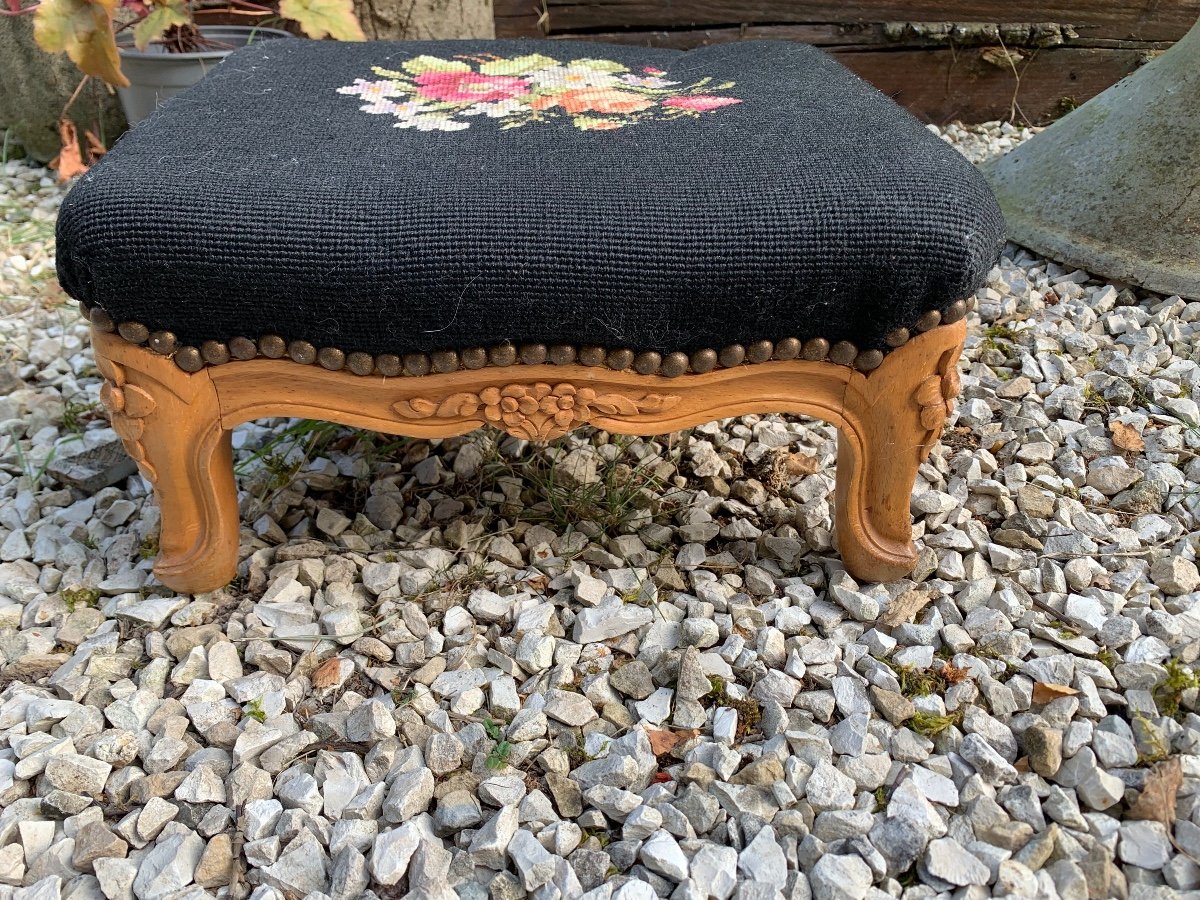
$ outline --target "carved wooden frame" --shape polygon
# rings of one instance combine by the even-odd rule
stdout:
[[[233,362],[187,374],[166,357],[93,328],[93,348],[105,383],[101,397],[125,446],[153,487],[163,516],[156,576],[175,591],[194,593],[220,588],[237,574],[239,518],[232,463],[231,428],[259,417],[296,416],[422,438],[456,436],[488,423],[528,440],[553,439],[582,424],[593,424],[618,433],[645,435],[667,433],[713,420],[753,413],[789,413],[816,416],[839,428],[835,525],[838,545],[847,569],[860,580],[885,581],[908,574],[916,562],[908,503],[918,467],[940,435],[959,388],[957,365],[965,337],[964,320],[927,331],[889,354],[878,368],[866,373],[827,361],[773,361],[672,378],[578,365],[528,365],[460,371],[416,377],[363,376],[267,358]]]

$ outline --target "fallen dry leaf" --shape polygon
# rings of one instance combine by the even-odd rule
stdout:
[[[1077,695],[1080,691],[1065,685],[1040,682],[1035,682],[1033,687],[1032,696],[1033,703],[1041,705],[1049,703],[1058,698]]]
[[[932,600],[933,595],[927,592],[919,591],[908,591],[893,601],[887,610],[878,620],[878,624],[887,627],[895,627],[912,621],[917,614]]]
[[[947,683],[952,684],[957,684],[968,678],[970,674],[969,670],[965,668],[956,666],[951,663],[945,662],[941,670],[941,674]]]
[[[668,753],[681,743],[698,736],[700,732],[695,729],[676,730],[666,729],[648,729],[647,733],[651,744],[652,750],[657,757]]]
[[[790,477],[797,478],[814,474],[820,471],[820,464],[817,456],[799,453],[789,453],[785,460],[785,470]]]
[[[340,679],[341,658],[335,656],[326,660],[314,670],[311,676],[311,682],[314,689],[323,690],[336,685]]]
[[[1112,435],[1113,445],[1120,449],[1129,452],[1140,452],[1145,450],[1145,443],[1140,433],[1132,426],[1126,423],[1118,421],[1111,421],[1109,425]]]
[[[75,125],[70,119],[64,118],[57,123],[62,145],[61,151],[49,164],[52,169],[56,171],[60,181],[64,182],[87,171],[87,165],[84,163]]]
[[[1170,831],[1176,817],[1176,806],[1177,794],[1181,787],[1183,777],[1180,758],[1176,756],[1157,763],[1146,777],[1143,789],[1129,809],[1127,818],[1159,821]]]
[[[107,151],[103,144],[95,132],[89,129],[84,131],[84,141],[86,145],[88,153],[88,165],[94,164],[101,157],[105,155]]]

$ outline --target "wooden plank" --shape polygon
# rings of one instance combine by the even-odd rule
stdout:
[[[995,39],[980,38],[967,41],[922,37],[919,33],[907,34],[899,41],[889,34],[890,29],[881,24],[863,26],[827,23],[791,25],[748,25],[736,27],[643,31],[617,31],[581,34],[551,35],[552,41],[573,39],[676,49],[685,49],[743,40],[780,40],[801,42],[831,50],[868,49],[886,48],[893,51],[920,48],[997,46],[1001,43]],[[1077,39],[1064,45],[1074,47],[1159,51],[1169,49],[1173,41],[1142,42],[1095,39]],[[1003,46],[1020,48],[1045,46],[1012,40],[1006,35],[1003,39]]]
[[[1109,40],[1177,41],[1200,16],[1200,0],[1137,0],[1117,3],[1112,0],[1063,0],[1041,3],[1030,0],[871,0],[745,0],[736,4],[727,0],[535,0],[495,0],[497,37],[510,37],[626,29],[643,31],[748,24],[778,25],[824,23],[865,24],[887,22],[963,22],[1018,23],[1056,22],[1073,25],[1081,37]]]
[[[1145,52],[1138,50],[1085,49],[1064,47],[1037,51],[1017,67],[1020,74],[1019,87],[1014,73],[984,61],[979,51],[957,52],[950,49],[899,51],[849,51],[836,53],[839,60],[926,121],[944,124],[954,120],[976,122],[1010,118],[1015,97],[1017,113],[1013,120],[1042,124],[1057,118],[1071,106],[1086,101],[1129,74],[1145,61]]]

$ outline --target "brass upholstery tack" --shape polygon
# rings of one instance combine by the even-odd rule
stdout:
[[[316,359],[316,348],[311,343],[301,340],[293,340],[288,345],[288,354],[292,360],[298,363],[306,365],[312,364]]]
[[[148,345],[153,351],[162,355],[169,356],[175,351],[178,346],[178,342],[176,336],[171,331],[156,331],[151,334],[148,339]]]
[[[712,371],[716,366],[718,362],[718,356],[715,350],[709,349],[706,349],[693,352],[690,356],[690,365],[693,372],[697,374],[704,374]]]
[[[886,344],[890,347],[897,348],[904,345],[910,338],[910,331],[906,328],[897,328],[887,333],[884,339]]]
[[[942,313],[941,320],[943,324],[952,324],[959,321],[965,317],[967,312],[967,307],[966,302],[962,300],[958,300],[948,306]]]
[[[530,344],[524,344],[520,347],[519,356],[522,363],[528,365],[538,365],[546,362],[548,351],[546,345],[538,343],[532,343]]]
[[[258,345],[260,353],[264,356],[274,359],[282,358],[287,352],[287,344],[282,337],[275,335],[266,335],[259,339]]]
[[[318,363],[324,368],[328,370],[335,371],[341,370],[345,365],[346,357],[345,353],[340,349],[332,347],[323,347],[318,351],[317,358]]]
[[[599,366],[604,364],[606,359],[606,352],[604,348],[593,346],[587,346],[580,348],[578,356],[579,362],[586,366]]]
[[[852,343],[848,341],[839,341],[832,346],[829,351],[829,360],[840,365],[852,365],[858,353],[857,347]]]
[[[829,341],[823,338],[814,338],[806,341],[803,345],[801,353],[801,357],[806,360],[813,361],[819,361],[825,359],[829,353],[830,347]]]
[[[403,362],[404,372],[410,375],[417,376],[422,376],[428,374],[431,368],[430,358],[425,354],[421,353],[410,353],[403,356]]]
[[[201,344],[201,353],[202,357],[207,364],[214,365],[220,365],[229,362],[230,358],[230,354],[228,348],[224,343],[216,341],[206,341]]]
[[[404,371],[404,361],[394,353],[380,353],[376,358],[374,365],[382,376],[388,376],[388,378],[394,378]],[[371,374],[371,353],[352,353],[349,360],[350,370],[356,374]],[[361,372],[353,367],[355,355],[366,359],[366,372]]]
[[[629,368],[633,363],[635,355],[633,351],[628,349],[618,349],[608,352],[606,359],[606,363],[609,368],[615,371],[622,371]]]
[[[109,315],[102,309],[98,307],[93,307],[89,314],[89,319],[93,327],[102,332],[109,333],[113,332],[117,328]]]
[[[877,368],[882,364],[884,357],[883,351],[875,349],[860,352],[854,359],[854,367],[860,371],[870,371]]]
[[[734,344],[723,348],[719,351],[718,358],[720,363],[723,367],[730,368],[735,367],[741,364],[745,361],[746,353],[745,348],[740,344]]]
[[[938,326],[942,317],[938,310],[928,310],[921,315],[917,321],[917,329],[922,332],[928,331]]]
[[[661,374],[666,377],[673,378],[686,374],[689,366],[689,358],[687,354],[680,352],[674,352],[667,355],[663,360],[661,364]]]
[[[254,341],[242,336],[231,338],[228,344],[231,356],[235,359],[243,361],[253,359],[258,355],[258,348]]]
[[[746,361],[752,363],[760,363],[769,360],[774,352],[774,343],[768,340],[762,340],[752,343],[746,350]]]
[[[798,338],[790,337],[775,343],[774,358],[778,360],[791,360],[796,358],[800,354],[802,347],[802,343]]]
[[[516,361],[517,355],[516,348],[510,343],[505,343],[489,348],[488,352],[489,362],[495,366],[508,366],[513,365]]]
[[[137,322],[123,322],[118,327],[118,332],[123,339],[135,344],[142,344],[149,338],[149,329],[144,325]]]
[[[488,362],[488,355],[486,350],[481,347],[474,347],[463,350],[461,354],[461,358],[463,366],[468,369],[474,370],[482,368],[486,366]]]
[[[549,347],[548,356],[550,362],[556,365],[568,365],[575,362],[578,355],[576,349],[573,345],[560,344]]]
[[[357,351],[349,354],[346,359],[347,368],[354,374],[364,376],[370,375],[377,365],[383,375],[398,376],[402,369],[402,364],[398,356],[392,355],[382,355],[376,360],[368,353]]]
[[[633,362],[633,367],[639,374],[646,375],[651,375],[658,372],[662,363],[662,359],[661,354],[653,351],[647,351],[636,355]]]
[[[433,351],[430,356],[433,371],[440,373],[446,373],[458,370],[459,366],[459,358],[457,353],[451,350]]]
[[[199,349],[191,346],[185,346],[176,351],[173,358],[177,366],[184,371],[189,373],[193,373],[197,372],[204,367],[204,360]]]

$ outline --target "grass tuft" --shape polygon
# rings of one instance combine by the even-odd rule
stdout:
[[[958,724],[962,718],[962,713],[958,711],[942,715],[921,711],[917,711],[907,724],[910,729],[928,738],[932,739],[949,728]]]

